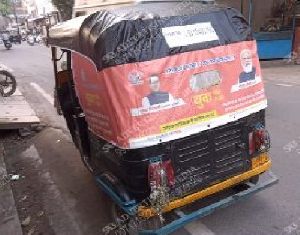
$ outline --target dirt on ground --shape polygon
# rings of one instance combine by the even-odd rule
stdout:
[[[19,179],[9,181],[10,182],[20,220],[22,226],[23,234],[33,235],[36,234],[40,234],[55,235],[50,225],[51,223],[48,218],[47,212],[43,207],[41,192],[43,192],[42,188],[47,186],[43,185],[39,179],[40,175],[39,171],[35,166],[36,164],[30,159],[20,158],[19,155],[29,147],[37,132],[28,132],[26,137],[21,137],[19,131],[1,131],[0,135],[1,137],[1,142],[3,142],[5,151],[4,156],[7,169],[7,173],[10,178],[13,175]]]

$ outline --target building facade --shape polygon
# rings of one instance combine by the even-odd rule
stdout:
[[[129,5],[134,3],[137,1],[127,0],[75,0],[75,3],[73,11],[73,17],[89,14],[96,11],[104,8],[107,9],[119,6]],[[252,20],[253,18],[252,26],[254,31],[258,31],[262,25],[263,25],[267,18],[272,17],[273,12],[274,8],[284,2],[284,0],[253,0],[253,11]],[[249,9],[250,7],[249,0],[216,0],[215,2],[236,8],[236,9],[241,10],[242,1],[243,3],[243,13],[248,20],[249,16]],[[185,1],[190,1],[188,0],[182,0]]]
[[[134,3],[136,1],[130,0],[75,0],[75,2],[73,10],[73,17],[75,17],[83,15],[90,14],[96,11],[103,9],[108,9],[113,8],[117,6],[124,6],[129,5]]]
[[[253,8],[252,23],[252,27],[255,31],[259,31],[260,27],[265,23],[268,18],[273,17],[273,12],[276,7],[281,5],[284,1],[285,0],[253,0]],[[249,17],[250,1],[248,0],[218,0],[216,2],[223,4],[234,7],[235,8],[241,10],[242,2],[243,1],[243,12],[244,16],[248,19]]]
[[[8,17],[0,16],[0,31],[4,30],[8,27],[11,22],[11,19]]]

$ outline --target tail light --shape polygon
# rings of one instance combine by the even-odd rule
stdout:
[[[249,154],[251,155],[257,152],[262,152],[268,150],[270,147],[270,139],[269,134],[266,129],[262,126],[258,126],[260,127],[256,127],[253,131],[249,133]]]
[[[175,185],[175,181],[174,172],[171,162],[171,160],[167,160],[168,161],[162,161],[151,163],[149,164],[148,171],[148,178],[150,186],[152,187],[167,186],[172,187]]]

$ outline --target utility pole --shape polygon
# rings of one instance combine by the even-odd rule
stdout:
[[[13,9],[15,20],[17,25],[17,29],[18,35],[20,34],[18,22],[18,18],[16,12],[16,1],[18,0],[11,0],[11,1],[13,5]]]
[[[241,4],[240,9],[242,14],[244,14],[244,0],[241,0]]]

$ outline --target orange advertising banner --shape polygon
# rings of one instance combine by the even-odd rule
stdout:
[[[98,71],[91,60],[75,52],[72,56],[72,64],[76,91],[91,131],[100,137],[122,148],[141,148],[184,137],[240,119],[267,107],[267,103],[265,95],[258,55],[255,41],[246,41],[204,50],[188,52],[150,61],[119,65]]]

